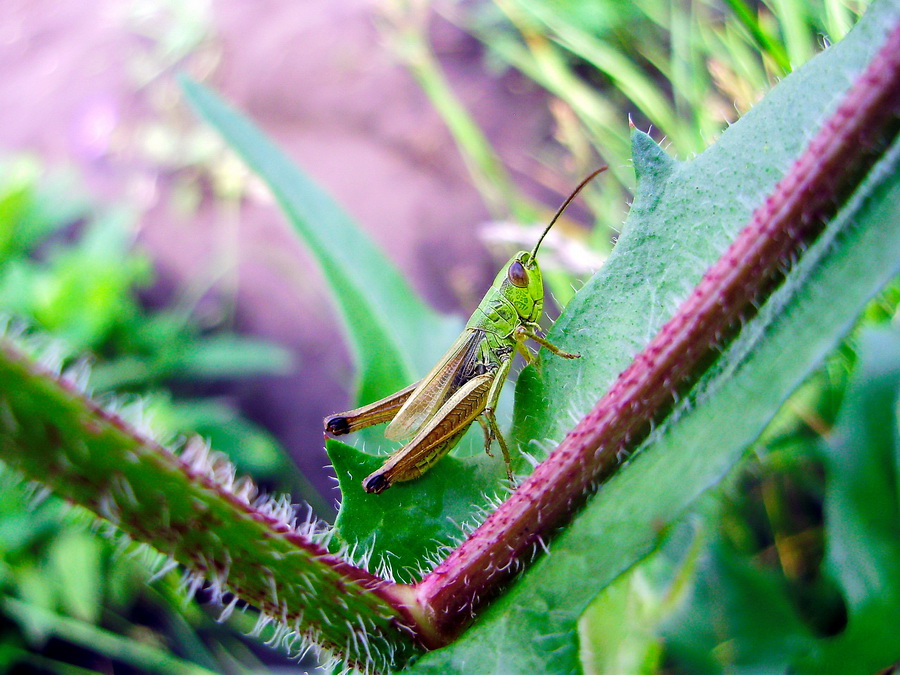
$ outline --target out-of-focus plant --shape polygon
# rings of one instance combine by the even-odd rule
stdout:
[[[154,279],[149,260],[134,247],[134,220],[126,211],[100,208],[77,196],[74,177],[59,172],[45,176],[37,160],[20,156],[0,162],[0,307],[7,331],[19,324],[52,334],[55,367],[81,373],[97,396],[115,391],[117,406],[139,406],[139,416],[162,438],[199,434],[228,452],[244,470],[283,489],[304,490],[274,437],[248,420],[224,400],[172,394],[166,385],[179,382],[211,382],[244,376],[285,373],[291,366],[291,357],[280,347],[215,328],[189,307],[146,309],[139,296]],[[148,565],[123,553],[118,543],[84,529],[90,521],[55,498],[39,499],[4,468],[0,500],[0,611],[7,619],[0,641],[0,666],[4,670],[17,663],[64,673],[66,666],[49,654],[77,653],[81,662],[111,659],[149,672],[219,672],[223,662],[219,647],[231,654],[224,660],[256,664],[228,629],[210,622],[201,611],[181,602],[177,576],[148,586]],[[41,648],[56,639],[54,648],[41,657]],[[170,655],[169,649],[184,655],[188,661]]]
[[[34,161],[22,158],[0,167],[0,310],[59,337],[61,368],[88,359],[91,390],[101,395],[106,392],[160,393],[146,402],[156,420],[158,434],[196,433],[212,438],[244,468],[260,478],[272,478],[286,466],[276,442],[267,432],[235,414],[234,409],[221,399],[171,398],[164,385],[219,381],[261,374],[282,375],[292,367],[292,356],[278,345],[238,335],[227,329],[228,316],[213,306],[187,305],[178,298],[168,306],[145,310],[138,295],[152,283],[153,274],[149,260],[134,248],[134,219],[129,213],[66,201],[74,191],[62,176],[51,179],[57,184],[39,184],[40,168]]]
[[[455,93],[430,42],[429,28],[437,15],[481,41],[486,69],[498,77],[514,73],[546,91],[548,111],[554,123],[544,144],[529,149],[528,182],[544,183],[556,193],[565,192],[564,186],[548,182],[555,172],[548,167],[566,165],[573,175],[586,174],[602,160],[611,167],[607,179],[585,191],[599,227],[587,233],[574,228],[562,229],[547,246],[553,268],[547,281],[563,307],[584,275],[578,264],[566,263],[581,241],[588,243],[600,263],[609,252],[634,188],[628,119],[660,136],[678,158],[690,158],[709,146],[728,125],[750,109],[775,82],[808,60],[826,44],[842,39],[869,3],[850,0],[788,0],[753,4],[740,0],[692,0],[686,3],[661,3],[650,0],[622,3],[587,0],[481,0],[382,0],[383,33],[446,122],[475,183],[495,219],[513,218],[520,223],[538,222],[536,205],[511,179],[490,139],[485,136]],[[494,224],[484,229],[484,240],[504,258],[532,235],[522,232],[515,238],[510,228]],[[554,260],[553,251],[558,248],[563,254]]]

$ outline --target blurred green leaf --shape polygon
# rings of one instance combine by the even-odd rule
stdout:
[[[657,627],[672,605],[680,601],[683,594],[684,580],[694,573],[697,563],[697,528],[693,522],[681,522],[665,533],[659,549],[617,579],[603,590],[579,620],[580,659],[586,675],[618,675],[622,673],[653,673],[659,671],[663,663],[663,646],[658,634]]]
[[[731,9],[756,42],[762,52],[767,54],[776,63],[782,74],[790,73],[792,65],[800,65],[802,61],[792,64],[783,45],[771,36],[752,7],[743,0],[726,0]]]
[[[101,548],[96,538],[82,532],[69,531],[53,540],[49,553],[49,564],[56,582],[61,603],[67,614],[75,618],[91,623],[98,623],[102,604],[101,581],[104,576],[101,564]]]
[[[898,436],[898,397],[900,393],[900,332],[894,329],[870,332],[864,335],[860,352],[860,365],[851,382],[835,428],[823,446],[827,475],[825,518],[827,530],[827,568],[830,575],[844,590],[848,616],[847,627],[839,636],[819,644],[811,658],[803,663],[804,671],[812,673],[872,673],[900,661],[900,648],[896,628],[900,623],[900,440]]]
[[[441,318],[423,303],[384,255],[325,192],[311,181],[255,126],[203,86],[182,77],[182,86],[186,96],[199,115],[219,131],[230,145],[269,186],[298,235],[302,238],[320,265],[342,319],[346,335],[355,357],[359,381],[357,399],[366,402],[378,399],[402,388],[426,372],[461,327],[458,321]]]
[[[193,344],[181,354],[181,363],[175,368],[173,375],[189,378],[215,379],[244,377],[267,374],[272,375],[285,375],[293,369],[293,356],[289,351],[278,345],[258,339],[251,339],[226,334],[210,336]]]
[[[11,257],[32,252],[47,235],[72,224],[90,214],[87,204],[83,199],[73,197],[77,193],[72,176],[57,172],[48,177],[42,176],[41,164],[35,159],[23,156],[0,161],[0,263]]]
[[[900,507],[898,495],[898,467],[897,404],[900,393],[900,333],[895,329],[866,330],[860,341],[859,366],[854,373],[830,437],[820,442],[827,472],[825,503],[827,557],[824,566],[836,587],[810,578],[802,583],[815,586],[803,593],[789,586],[788,579],[762,567],[756,554],[752,559],[726,542],[723,529],[712,535],[695,578],[691,598],[663,629],[669,663],[686,672],[873,673],[900,660],[895,628],[900,620]],[[802,618],[804,603],[809,614],[811,591],[816,594],[810,617],[816,625],[826,621],[826,633]],[[721,528],[721,512],[709,521],[713,527]],[[839,605],[839,591],[845,596],[846,614]]]
[[[28,625],[31,635],[54,635],[72,643],[98,651],[112,658],[153,673],[177,675],[212,675],[212,671],[178,658],[156,645],[145,643],[133,638],[123,637],[87,623],[59,615],[40,607],[31,605],[11,598],[4,598],[0,607],[4,614],[24,627]]]
[[[674,627],[664,632],[667,652],[684,671],[698,673],[745,672],[788,673],[792,661],[809,650],[814,640],[810,631],[800,620],[787,595],[784,580],[774,573],[753,565],[751,561],[736,553],[720,540],[714,540],[709,544],[696,574],[689,610],[672,621]]]

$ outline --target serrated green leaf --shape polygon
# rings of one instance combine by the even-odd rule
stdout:
[[[242,158],[269,186],[295,230],[319,263],[339,312],[356,361],[359,380],[357,396],[362,403],[375,400],[407,386],[415,377],[422,376],[459,329],[459,322],[442,318],[427,307],[373,242],[325,192],[308,178],[255,126],[202,85],[183,77],[182,86],[186,96],[199,115],[215,128]]]
[[[718,482],[760,433],[788,395],[841,339],[867,300],[898,272],[900,243],[900,144],[895,143],[816,243],[811,246],[783,283],[695,386],[688,400],[648,439],[633,462],[610,480],[552,545],[549,552],[455,644],[424,656],[411,670],[415,672],[468,672],[491,673],[578,672],[579,668],[575,623],[595,594],[655,547],[661,528],[675,521],[707,489]],[[883,43],[887,28],[900,20],[900,2],[885,1],[875,4],[849,36],[786,79],[750,113],[728,130],[717,144],[692,161],[675,164],[667,176],[643,180],[620,242],[604,268],[574,299],[549,335],[552,342],[585,355],[575,362],[544,361],[518,378],[516,432],[517,439],[559,440],[567,428],[592,405],[677,308],[802,151],[811,136]],[[653,165],[666,164],[639,133],[634,141],[637,173],[651,175]]]
[[[487,503],[486,494],[500,489],[503,464],[497,457],[491,458],[484,455],[462,459],[450,456],[443,459],[424,476],[412,482],[397,484],[381,494],[367,494],[361,487],[362,479],[382,465],[385,457],[374,457],[338,441],[329,440],[326,447],[338,478],[343,500],[335,526],[337,543],[372,552],[372,569],[377,568],[381,560],[386,563],[397,580],[408,583],[420,579],[419,570],[428,566],[427,559],[434,559],[440,548],[454,543],[464,537],[463,524],[472,522],[478,507]]]

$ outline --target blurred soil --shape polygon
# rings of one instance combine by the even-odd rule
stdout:
[[[151,139],[170,122],[192,128],[198,127],[177,99],[167,108],[159,102],[176,96],[168,63],[157,77],[146,77],[146,65],[160,45],[160,36],[133,18],[141,4],[103,0],[86,6],[72,0],[4,0],[0,10],[0,152],[28,151],[46,159],[49,165],[74,164],[94,195],[139,209],[139,241],[153,256],[160,274],[156,302],[183,288],[212,287],[211,298],[234,304],[238,329],[278,341],[297,355],[298,368],[292,376],[260,378],[232,386],[225,394],[237,397],[244,412],[276,433],[301,468],[332,501],[337,496],[326,476],[320,419],[350,403],[351,364],[317,270],[295,241],[274,205],[251,191],[237,206],[207,197],[194,208],[186,208],[179,187],[188,171],[145,151]],[[471,311],[497,267],[477,239],[477,228],[489,217],[443,124],[411,77],[393,58],[376,23],[377,3],[364,0],[305,2],[221,0],[213,3],[207,39],[196,51],[209,64],[207,82],[257,122],[371,234],[428,300],[443,311]],[[550,126],[541,93],[513,74],[496,79],[486,74],[479,45],[449,25],[436,19],[430,26],[441,61],[454,88],[507,162],[527,174],[535,164],[528,151],[545,142]]]

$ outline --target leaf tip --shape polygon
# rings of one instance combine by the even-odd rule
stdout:
[[[647,133],[640,130],[629,120],[631,130],[632,150],[635,172],[639,184],[646,179],[657,181],[669,175],[675,164],[675,160],[668,155]]]

